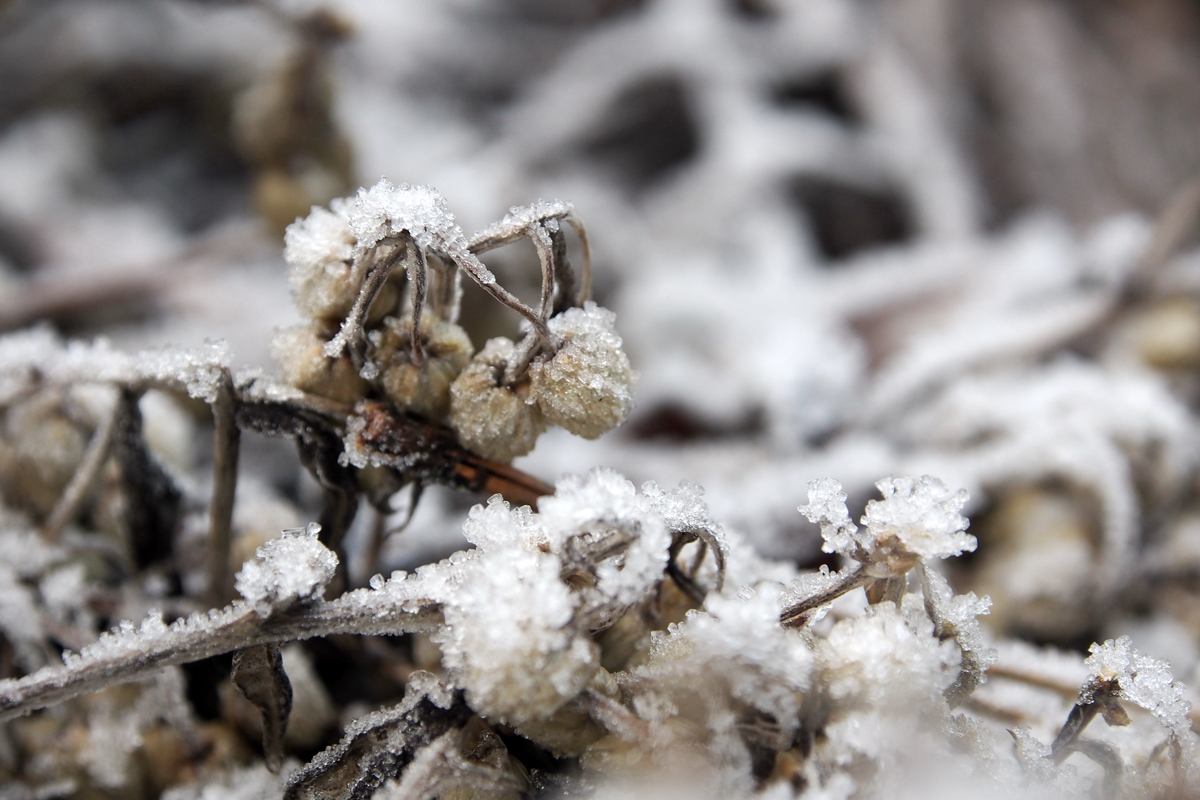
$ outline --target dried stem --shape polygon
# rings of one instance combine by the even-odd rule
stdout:
[[[841,596],[874,580],[859,564],[852,568],[842,572],[838,581],[834,584],[819,591],[815,594],[796,603],[781,612],[780,623],[786,627],[801,627],[806,620],[807,613],[831,602]]]
[[[338,358],[348,349],[355,367],[360,369],[366,364],[366,345],[365,324],[371,305],[391,274],[403,259],[408,258],[409,248],[418,248],[406,234],[384,259],[367,267],[353,305],[339,331],[324,349],[325,357]]]
[[[43,536],[49,541],[56,541],[64,528],[77,517],[95,481],[109,456],[121,408],[117,402],[92,436],[80,465],[42,527]]]
[[[110,686],[138,680],[163,667],[184,664],[262,644],[277,644],[334,634],[395,635],[411,632],[430,632],[442,623],[440,607],[431,604],[406,612],[387,593],[361,589],[330,602],[321,601],[263,618],[240,601],[221,610],[193,616],[155,635],[120,634],[121,640],[109,644],[100,655],[83,654],[83,661],[62,666],[47,667],[21,679],[0,681],[0,722]]]
[[[240,431],[236,423],[236,394],[229,373],[224,372],[212,408],[214,423],[214,458],[212,494],[209,508],[208,559],[207,569],[209,602],[215,607],[220,607],[233,598],[233,585],[229,561],[232,542],[232,518],[236,491],[240,442]]]
[[[425,353],[420,330],[420,326],[426,295],[426,285],[427,265],[424,251],[411,239],[408,244],[409,254],[405,261],[411,289],[412,315],[410,341],[412,363],[418,367],[425,363]]]

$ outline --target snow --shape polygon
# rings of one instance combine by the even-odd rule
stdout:
[[[1191,704],[1187,699],[1186,687],[1174,680],[1169,664],[1164,661],[1139,654],[1127,635],[1091,645],[1089,658],[1085,661],[1090,682],[1081,694],[1080,702],[1088,702],[1096,688],[1102,683],[1116,683],[1118,697],[1150,711],[1180,744],[1184,746],[1189,758],[1194,758],[1197,744],[1189,716]]]
[[[873,538],[876,546],[896,541],[904,551],[926,559],[945,558],[976,549],[976,538],[965,533],[969,521],[958,513],[968,500],[968,494],[964,489],[951,494],[939,479],[929,476],[916,479],[908,477],[882,479],[876,485],[884,499],[869,501],[861,521]]]

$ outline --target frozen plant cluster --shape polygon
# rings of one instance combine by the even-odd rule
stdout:
[[[0,782],[15,795],[226,796],[852,796],[1188,796],[1193,790],[1190,690],[1200,658],[1199,262],[1195,248],[1200,12],[1182,0],[1107,4],[1065,0],[453,0],[204,3],[199,0],[16,0],[0,7],[0,328],[15,331],[0,343],[0,674],[54,707],[0,729]],[[561,505],[543,481],[602,464],[617,469],[560,484]],[[320,533],[278,537],[316,519]],[[281,381],[258,368],[275,356]]]
[[[296,305],[312,321],[277,333],[272,348],[285,380],[297,389],[347,404],[382,395],[397,408],[452,427],[464,445],[486,458],[505,462],[529,452],[549,423],[593,440],[623,422],[632,407],[633,372],[614,328],[615,315],[589,300],[591,264],[583,229],[570,204],[540,202],[531,207],[513,209],[502,221],[468,239],[436,189],[392,184],[385,179],[351,199],[334,200],[329,210],[317,207],[287,228],[285,254]],[[460,270],[495,299],[518,312],[527,324],[524,338],[517,342],[501,337],[489,340],[478,353],[466,332],[457,325],[461,303]],[[530,238],[537,249],[542,271],[541,304],[535,311],[501,286],[476,255],[520,238]],[[576,275],[567,258],[562,223],[572,226],[585,244],[583,269]]]

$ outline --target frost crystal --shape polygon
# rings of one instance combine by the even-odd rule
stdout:
[[[1117,696],[1150,711],[1173,736],[1190,751],[1195,751],[1195,738],[1192,733],[1189,715],[1191,704],[1186,698],[1186,688],[1174,680],[1170,667],[1165,661],[1142,655],[1135,650],[1128,635],[1114,640],[1110,639],[1102,644],[1093,644],[1090,649],[1091,656],[1084,662],[1089,671],[1089,678],[1079,702],[1088,702],[1101,684],[1117,682]]]
[[[885,499],[869,501],[861,523],[867,527],[876,545],[888,548],[898,547],[910,554],[926,559],[951,557],[976,548],[976,538],[964,532],[970,522],[958,513],[969,498],[965,489],[951,494],[939,479],[923,475],[919,480],[907,477],[884,479],[875,484]]]
[[[321,526],[311,522],[306,529],[289,529],[257,550],[258,561],[248,561],[236,576],[235,588],[260,616],[265,617],[278,610],[282,610],[298,601],[320,598],[325,586],[335,573],[338,561],[336,555],[321,544],[317,537]]]
[[[858,528],[850,518],[846,504],[846,496],[839,481],[827,478],[809,482],[808,495],[809,503],[798,508],[810,521],[821,525],[821,533],[824,540],[822,551],[829,553],[838,553],[852,557],[858,545],[856,535]]]
[[[360,249],[372,248],[390,237],[406,232],[424,249],[435,249],[455,257],[461,257],[467,253],[466,238],[441,194],[434,188],[404,184],[396,187],[384,178],[369,189],[360,189],[348,214],[348,222]]]

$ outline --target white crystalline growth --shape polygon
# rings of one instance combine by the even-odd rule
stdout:
[[[624,608],[639,601],[661,580],[667,561],[671,538],[666,522],[655,506],[662,493],[652,483],[646,493],[639,494],[633,484],[612,469],[595,468],[585,476],[567,476],[557,484],[555,494],[539,501],[540,519],[554,545],[559,547],[570,538],[588,531],[609,526],[631,536],[631,541],[620,557],[601,560],[596,569],[595,600]]]
[[[334,199],[328,210],[314,205],[309,216],[290,224],[285,233],[284,257],[288,267],[288,280],[299,308],[312,318],[330,318],[345,317],[354,302],[354,288],[350,276],[356,240],[348,221],[351,203],[348,199]]]
[[[437,249],[457,260],[469,257],[466,239],[442,195],[431,187],[403,184],[396,186],[384,178],[369,189],[360,189],[348,214],[348,222],[360,248],[373,248],[386,239],[404,232],[411,236],[422,249]]]
[[[307,528],[285,530],[279,537],[268,542],[257,550],[258,561],[247,561],[236,577],[234,586],[250,606],[262,617],[269,616],[272,612],[284,609],[299,601],[320,598],[325,587],[334,574],[338,563],[337,556],[318,541],[319,525],[311,522]]]
[[[908,553],[924,559],[945,558],[976,549],[976,538],[964,532],[970,522],[958,513],[969,498],[965,489],[951,494],[941,481],[931,476],[923,476],[918,479],[909,477],[887,478],[876,483],[884,499],[869,501],[861,522],[869,531],[873,546],[900,547]]]
[[[667,633],[656,634],[650,662],[634,671],[636,676],[649,679],[664,692],[675,686],[684,694],[717,677],[727,683],[732,698],[774,717],[784,729],[797,725],[803,693],[808,691],[814,659],[811,649],[799,632],[782,628],[779,622],[782,593],[778,586],[764,584],[753,590],[746,590],[734,597],[714,593],[709,595],[703,611],[691,611],[683,624],[672,626]]]
[[[1117,682],[1117,697],[1150,711],[1181,745],[1190,756],[1195,754],[1197,742],[1192,730],[1189,715],[1191,704],[1186,698],[1186,687],[1175,681],[1167,662],[1140,654],[1133,646],[1129,637],[1123,636],[1115,640],[1108,640],[1102,644],[1093,644],[1090,649],[1091,655],[1085,662],[1090,676],[1079,701],[1086,703],[1100,682]]]
[[[859,546],[858,528],[850,518],[846,503],[847,496],[838,481],[830,478],[824,478],[808,483],[808,504],[798,508],[811,522],[820,524],[823,542],[822,551],[829,553],[837,553],[853,558]]]
[[[503,500],[493,499],[487,507],[475,506],[466,529],[479,545],[474,557],[459,560],[456,577],[440,591],[446,626],[438,635],[447,669],[465,690],[472,707],[485,716],[517,724],[547,717],[582,690],[597,669],[598,655],[596,645],[570,627],[577,602],[560,577],[562,562],[552,553],[543,551],[531,529],[527,508],[513,512]],[[517,534],[505,540],[504,531]]]
[[[100,337],[90,343],[75,341],[64,344],[50,328],[41,327],[0,337],[0,401],[19,394],[30,386],[35,377],[39,382],[63,384],[82,383],[111,383],[131,385],[179,387],[193,398],[212,404],[216,399],[220,383],[229,363],[228,347],[223,343],[207,343],[202,351],[175,347],[144,351],[131,355],[114,349],[107,339]]]
[[[572,203],[557,200],[547,201],[540,199],[534,203],[523,206],[512,206],[503,219],[475,233],[472,238],[475,242],[491,239],[504,239],[521,234],[535,221],[544,220],[551,230],[557,229],[557,219],[575,214]]]

